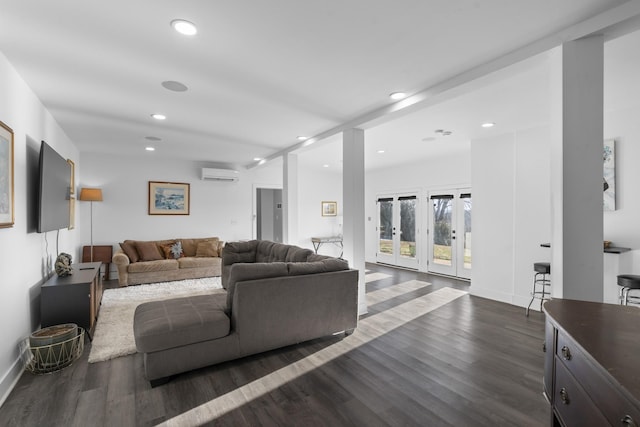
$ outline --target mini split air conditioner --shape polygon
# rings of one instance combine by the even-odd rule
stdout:
[[[236,182],[239,180],[239,176],[238,171],[234,170],[223,169],[205,168],[201,168],[201,180],[208,180],[228,182]]]

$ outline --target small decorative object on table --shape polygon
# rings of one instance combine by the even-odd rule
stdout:
[[[610,241],[604,241],[604,249],[607,249],[611,247],[612,242]]]
[[[55,268],[56,273],[60,277],[64,277],[72,274],[73,272],[71,265],[72,263],[72,258],[70,254],[64,253],[60,253],[56,259]]]

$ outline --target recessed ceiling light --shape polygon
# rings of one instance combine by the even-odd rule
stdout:
[[[153,136],[146,136],[145,139],[151,141],[155,141],[155,142],[163,140],[161,138]]]
[[[385,150],[377,150],[377,153],[380,154],[381,154],[385,153]]]
[[[182,83],[181,83],[177,81],[165,81],[160,84],[165,88],[165,89],[176,92],[184,92],[188,90],[188,87]]]
[[[394,92],[390,94],[389,97],[394,100],[398,100],[402,99],[406,97],[406,93],[402,92]]]
[[[156,120],[165,120],[166,118],[166,116],[162,114],[156,113],[152,114],[150,116]]]
[[[324,164],[323,166],[324,168],[328,168],[330,166],[328,164]]]
[[[309,138],[305,136],[297,136],[297,140],[300,141],[305,141]]]
[[[196,26],[192,23],[188,21],[181,19],[176,19],[171,21],[171,25],[175,30],[181,34],[185,35],[190,36],[197,34],[197,30]]]
[[[148,151],[155,151],[155,149],[156,148],[152,147],[148,146],[150,147],[145,147],[145,150]]]
[[[259,157],[255,157],[254,156],[253,161],[260,161],[263,159]]]
[[[496,125],[494,124],[496,123],[491,122],[487,122],[480,125],[484,128],[490,128]]]

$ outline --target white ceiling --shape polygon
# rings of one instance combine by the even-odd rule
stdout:
[[[604,27],[640,15],[638,0],[538,0],[532,3],[509,0],[393,1],[345,0],[195,1],[151,0],[94,2],[75,0],[2,1],[0,20],[0,49],[82,152],[147,155],[143,147],[154,144],[157,150],[149,155],[248,166],[254,157],[268,157],[296,145],[298,135],[315,136],[362,118],[377,119],[375,127],[360,120],[367,129],[367,150],[386,149],[385,155],[367,159],[367,167],[380,167],[403,159],[410,148],[414,159],[448,149],[465,149],[469,139],[481,131],[478,121],[491,120],[502,126],[489,132],[502,132],[510,126],[523,125],[522,116],[533,122],[544,120],[534,108],[543,101],[534,84],[544,84],[544,56],[528,60],[528,67],[516,66],[501,77],[500,81],[411,114],[390,115],[395,120],[387,121],[382,110],[394,103],[387,96],[395,90],[424,96],[453,77],[480,70],[493,60],[494,65],[518,51],[533,51],[590,28]],[[168,23],[178,17],[197,24],[200,33],[190,38],[175,33]],[[160,83],[168,80],[183,82],[190,90],[180,93],[165,90]],[[438,127],[454,131],[451,136],[425,142]],[[522,106],[518,115],[504,105],[513,105],[515,99],[528,99],[532,107]],[[167,115],[167,121],[157,122],[149,117],[157,111]],[[144,137],[159,137],[163,141],[153,143]],[[531,107],[531,114],[519,114]],[[336,161],[335,151],[328,160]]]

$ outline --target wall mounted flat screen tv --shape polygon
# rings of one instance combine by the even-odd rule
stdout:
[[[46,143],[42,141],[41,145],[39,163],[39,193],[38,224],[37,232],[41,233],[49,231],[58,230],[62,228],[68,228],[70,217],[70,207],[69,200],[71,173],[71,167],[68,162]]]

